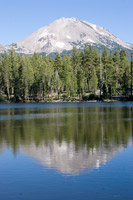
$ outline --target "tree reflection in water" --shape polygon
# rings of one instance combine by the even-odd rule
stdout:
[[[58,108],[24,108],[20,109],[14,108],[5,109],[0,112],[0,146],[2,150],[3,144],[9,146],[13,149],[14,155],[19,150],[24,153],[39,160],[41,164],[49,167],[53,167],[65,174],[78,174],[87,169],[98,168],[112,158],[116,153],[126,147],[131,140],[132,134],[132,110],[127,107],[60,107]]]

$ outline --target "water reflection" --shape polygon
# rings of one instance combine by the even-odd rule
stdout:
[[[4,149],[4,145],[0,145],[0,154],[3,154],[5,147]]]
[[[38,160],[41,164],[50,168],[55,168],[62,173],[67,174],[78,174],[86,170],[90,170],[93,168],[98,168],[116,155],[116,153],[120,151],[127,146],[130,141],[131,143],[132,133],[132,112],[131,108],[125,107],[70,107],[34,108],[14,108],[2,109],[0,112],[0,147],[5,144],[13,149],[15,155],[18,151],[18,150]]]
[[[27,146],[23,146],[21,149],[22,152],[38,160],[41,164],[50,168],[54,168],[58,170],[60,172],[66,175],[79,175],[79,174],[92,169],[95,168],[100,168],[100,166],[104,164],[105,165],[107,161],[108,161],[113,157],[114,157],[117,152],[122,150],[123,148],[122,146],[116,147],[111,148],[113,149],[106,149],[101,147],[99,148],[92,148],[88,151],[86,147],[79,148],[76,152],[75,148],[75,144],[72,142],[68,145],[65,141],[60,144],[56,141],[53,141],[46,146],[45,144],[41,144],[38,149],[38,147],[37,147],[33,144]]]

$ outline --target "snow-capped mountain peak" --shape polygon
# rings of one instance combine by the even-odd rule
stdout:
[[[57,20],[56,20],[50,24],[39,29],[35,32],[23,40],[17,42],[11,45],[9,45],[9,47],[13,46],[17,53],[26,53],[31,54],[35,52],[41,53],[42,52],[50,53],[53,52],[61,52],[64,50],[70,50],[74,47],[72,46],[77,46],[77,48],[82,48],[87,42],[88,46],[89,44],[93,46],[105,46],[110,49],[114,49],[118,47],[118,46],[123,48],[130,49],[132,48],[132,45],[124,42],[118,38],[116,37],[107,30],[104,28],[88,22],[79,20],[73,17],[71,18],[64,18],[64,17]]]

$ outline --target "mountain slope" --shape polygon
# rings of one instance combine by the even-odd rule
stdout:
[[[6,50],[4,46],[0,44],[0,53],[4,53]]]
[[[64,50],[70,51],[73,47],[74,46],[78,46],[76,47],[81,48],[83,47],[85,43],[90,44],[90,45],[99,47],[101,46],[105,46],[109,49],[121,48],[125,48],[130,50],[133,46],[133,45],[124,42],[118,38],[116,37],[107,30],[102,27],[98,26],[95,25],[85,21],[81,21],[75,18],[62,18],[60,19],[55,21],[47,26],[41,28],[23,40],[8,46],[7,48],[14,47],[17,53],[23,53],[32,54],[35,52],[42,53],[40,52],[45,52],[49,54],[49,53],[58,51],[60,53]]]

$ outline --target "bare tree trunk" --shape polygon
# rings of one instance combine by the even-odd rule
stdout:
[[[9,87],[9,83],[7,83],[7,95],[9,101],[10,99],[10,94]]]

